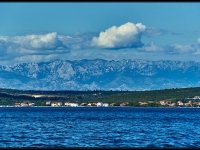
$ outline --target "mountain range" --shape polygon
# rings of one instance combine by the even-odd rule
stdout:
[[[17,64],[9,66],[10,65],[0,65],[0,88],[8,88],[24,90],[148,90],[159,89],[174,88],[195,87],[200,86],[200,62],[190,61],[180,61],[164,60],[154,61],[138,59],[132,60],[118,60],[120,61],[98,59],[90,60],[76,60],[72,61],[66,60],[55,60],[47,62],[27,63]]]

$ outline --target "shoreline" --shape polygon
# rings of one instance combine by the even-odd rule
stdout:
[[[146,107],[130,106],[109,106],[105,107],[89,106],[78,106],[74,107],[66,106],[2,106],[1,104],[0,108],[200,108],[200,107]]]

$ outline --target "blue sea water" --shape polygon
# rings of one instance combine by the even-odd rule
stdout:
[[[34,107],[6,108],[2,107],[0,110],[0,148],[20,148],[24,147],[51,148],[65,148],[80,147],[103,148],[111,148],[109,147],[118,148],[120,147],[125,148],[200,148],[200,108],[145,108],[123,107],[110,107],[106,108],[94,107],[80,107],[76,108],[70,107]]]

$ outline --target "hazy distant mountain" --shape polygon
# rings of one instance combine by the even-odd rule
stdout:
[[[57,60],[48,62],[32,63],[25,63],[12,66],[0,66],[0,87],[3,88],[29,89],[42,90],[93,90],[97,89],[108,90],[136,90],[159,89],[170,88],[183,87],[200,86],[200,62],[193,62],[169,61],[165,60],[158,61],[136,60],[106,61],[108,60],[94,59],[96,60],[85,60],[69,61]]]

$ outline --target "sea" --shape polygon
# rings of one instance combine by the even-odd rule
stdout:
[[[200,108],[158,108],[148,107],[144,108],[134,107],[0,107],[0,148],[200,148]]]

